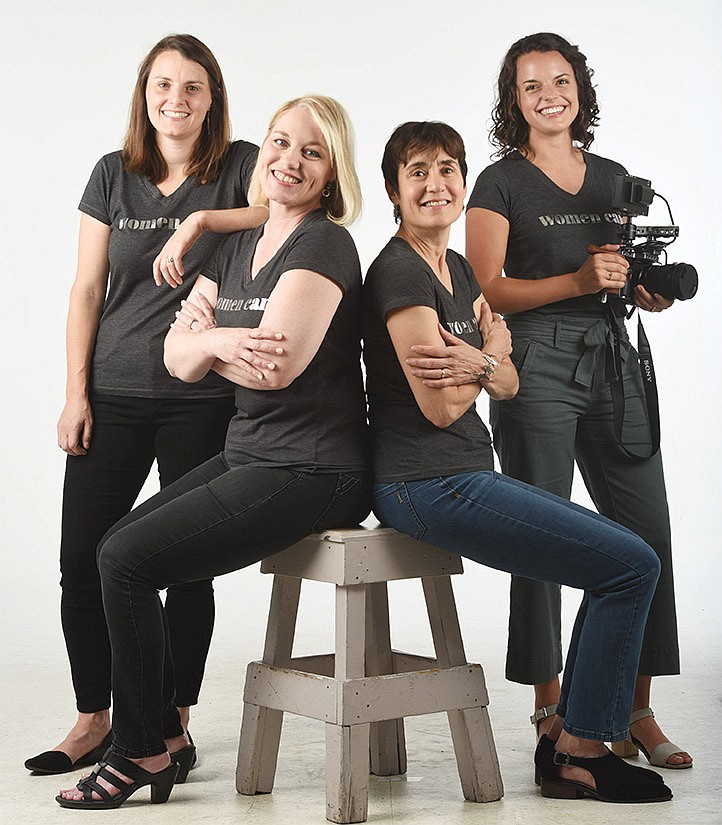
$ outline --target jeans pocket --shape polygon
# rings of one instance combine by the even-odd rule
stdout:
[[[345,473],[339,473],[337,477],[336,486],[327,506],[313,526],[312,532],[316,532],[333,527],[352,526],[358,524],[365,519],[371,508],[370,495],[368,489],[370,485],[367,478],[352,475]]]
[[[422,540],[427,528],[415,511],[405,482],[396,482],[388,484],[374,484],[374,499],[373,510],[375,515],[383,525],[393,528],[417,539]]]

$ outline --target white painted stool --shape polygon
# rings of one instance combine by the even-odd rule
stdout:
[[[235,788],[242,794],[270,793],[273,787],[284,711],[326,722],[326,819],[340,823],[364,822],[367,817],[369,767],[375,775],[395,775],[407,771],[403,717],[447,711],[463,794],[468,801],[485,802],[501,799],[504,791],[487,710],[488,699],[482,667],[466,661],[449,574],[463,573],[460,556],[427,545],[389,528],[352,528],[312,535],[262,562],[261,572],[274,574],[263,661],[248,664]],[[390,644],[387,581],[421,577],[436,655],[435,659],[393,651]],[[302,578],[336,584],[335,654],[292,658],[292,649]]]

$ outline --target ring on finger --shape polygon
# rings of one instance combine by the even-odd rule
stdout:
[[[442,368],[441,371],[441,377],[443,378],[447,377],[445,375],[445,368]]]
[[[193,325],[197,320],[198,319],[193,318],[190,323],[189,325],[189,329],[192,329]]]
[[[167,257],[166,259],[166,263],[168,264],[172,264],[174,260],[174,258],[172,257]]]

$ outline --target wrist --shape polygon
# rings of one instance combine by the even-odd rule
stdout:
[[[190,223],[190,227],[195,235],[198,236],[208,230],[208,215],[207,210],[200,210],[190,214],[186,220]]]
[[[482,358],[482,368],[476,380],[479,382],[491,380],[500,364],[499,359],[495,356],[482,350],[480,354]]]

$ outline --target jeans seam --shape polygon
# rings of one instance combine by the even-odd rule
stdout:
[[[323,522],[326,516],[339,501],[342,498],[351,491],[360,483],[360,479],[349,474],[340,472],[337,476],[336,486],[329,502],[322,513],[312,526],[312,531],[316,532],[323,529]]]
[[[210,489],[208,484],[202,485],[223,510],[226,516],[192,534],[160,548],[150,556],[146,557],[141,561],[128,573],[123,582],[132,619],[134,640],[140,651],[142,647],[137,627],[136,612],[134,606],[130,583],[135,577],[136,572],[142,564],[156,558],[159,554],[167,551],[190,538],[194,538],[211,529],[215,528],[220,524],[243,514],[249,510],[272,499],[280,493],[285,491],[292,485],[298,482],[303,474],[299,473],[284,485],[265,497],[240,511],[230,514],[225,506]],[[138,655],[141,671],[141,679],[136,683],[140,685],[145,684],[142,675],[144,665],[142,655]],[[143,710],[144,700],[142,690],[138,698],[138,704]],[[146,743],[144,750],[148,749],[145,726],[143,724],[143,736]],[[140,719],[144,718],[145,714],[141,712]]]
[[[471,505],[485,509],[494,513],[496,517],[507,519],[523,525],[528,529],[552,537],[557,541],[567,542],[569,537],[546,528],[528,524],[521,519],[516,518],[491,507],[475,499],[469,498],[449,484],[449,477],[442,477],[440,481],[452,495],[459,497]],[[621,559],[607,552],[606,548],[591,545],[586,542],[581,542],[584,547],[604,555],[616,563],[622,564],[632,571],[641,579],[645,575],[626,559]],[[623,525],[616,525],[626,530]],[[494,477],[498,475],[493,471]]]

